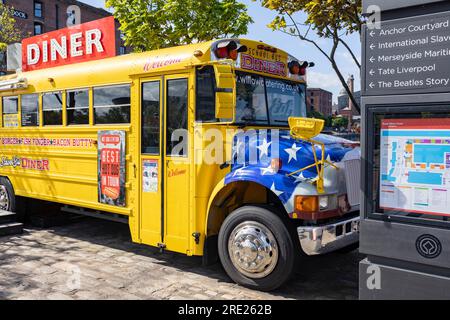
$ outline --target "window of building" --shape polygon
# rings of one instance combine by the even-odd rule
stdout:
[[[39,126],[39,94],[31,94],[27,95],[21,95],[21,123],[22,127]]]
[[[187,156],[187,122],[188,118],[187,114],[188,94],[188,80],[186,79],[167,80],[167,125],[166,138],[167,142],[166,149],[167,155],[174,156]]]
[[[314,104],[314,98],[311,98],[310,100],[311,104]]]
[[[67,124],[70,125],[85,124],[89,124],[89,89],[81,89],[67,92],[66,102],[67,104]]]
[[[159,154],[160,128],[160,81],[154,81],[152,82],[147,82],[142,84],[142,154]]]
[[[34,25],[34,35],[39,35],[43,33],[43,25],[41,23],[35,22]]]
[[[62,125],[62,105],[63,107],[62,92],[54,92],[52,93],[47,93],[43,95],[43,126],[50,125]]]
[[[56,29],[59,29],[60,28],[59,15],[59,5],[57,4],[55,4],[55,23]]]
[[[3,111],[3,127],[18,127],[18,97],[5,97],[2,99]]]
[[[43,16],[43,5],[42,3],[38,1],[34,1],[34,16],[40,18],[44,17]]]
[[[95,124],[117,124],[130,123],[130,85],[122,85],[118,86],[100,87],[94,89],[94,120]]]

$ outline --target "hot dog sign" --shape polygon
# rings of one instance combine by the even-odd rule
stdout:
[[[125,132],[121,131],[100,131],[98,134],[98,184],[99,202],[122,207],[126,206],[125,197]]]

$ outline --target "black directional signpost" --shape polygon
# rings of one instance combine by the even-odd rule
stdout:
[[[446,13],[437,13],[385,22],[381,24],[381,29],[372,29],[366,28],[365,41],[365,72],[364,91],[367,95],[404,94],[422,92],[446,92],[450,87],[450,16]]]
[[[362,133],[361,144],[362,148],[360,252],[367,256],[360,262],[359,275],[359,293],[361,299],[450,299],[450,0],[363,0],[363,9],[370,22],[363,30],[362,81]],[[375,24],[372,17],[378,15],[381,19]]]

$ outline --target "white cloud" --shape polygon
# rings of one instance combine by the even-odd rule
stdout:
[[[323,73],[314,71],[310,71],[308,72],[307,81],[309,87],[318,87],[322,88],[326,90],[333,91],[336,87],[340,87],[341,83],[339,79],[334,72],[334,70],[330,69],[330,73]]]
[[[337,52],[337,56],[341,58],[344,63],[351,65],[355,65],[355,62],[353,58],[349,52],[345,51],[346,52]],[[357,56],[357,59],[359,63],[361,63],[360,60],[361,60],[360,57]]]

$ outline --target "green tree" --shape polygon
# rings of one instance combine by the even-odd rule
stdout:
[[[307,117],[321,119],[325,120],[325,116],[320,112],[315,110],[312,110],[307,112]]]
[[[249,23],[253,22],[247,11],[247,7],[236,0],[106,0],[106,6],[113,9],[115,18],[120,22],[126,45],[132,46],[136,52],[163,48],[177,45],[194,43],[222,37],[236,37],[247,33]]]
[[[337,128],[347,128],[348,124],[348,118],[346,117],[336,117],[332,119],[332,127]]]
[[[347,93],[358,111],[360,110],[359,103],[351,92],[349,87],[336,60],[336,53],[339,46],[343,46],[350,54],[355,64],[361,69],[361,66],[354,52],[344,39],[344,35],[349,35],[355,32],[361,34],[362,25],[364,21],[362,14],[362,0],[260,0],[263,6],[279,13],[275,18],[268,26],[274,30],[278,30],[310,43],[322,54],[327,58]],[[332,41],[331,49],[328,51],[315,40],[310,37],[310,32],[315,32],[318,37]],[[302,12],[307,15],[304,22],[298,22],[294,17],[297,13]]]
[[[15,26],[15,20],[12,15],[12,9],[4,4],[0,3],[0,53],[4,53],[6,49],[8,44],[22,40],[21,39],[21,33],[19,29]]]

